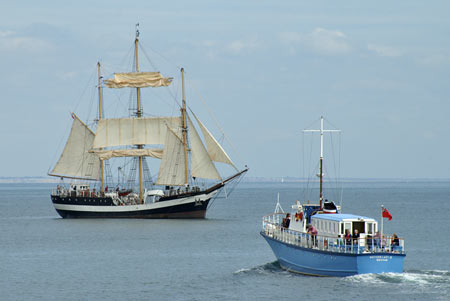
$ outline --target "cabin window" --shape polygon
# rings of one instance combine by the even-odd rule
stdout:
[[[351,234],[352,232],[352,226],[351,228],[352,224],[350,222],[346,222],[344,225],[344,233],[342,234],[345,234],[345,231],[348,230],[349,230]]]
[[[341,234],[344,234],[344,223],[340,223],[341,227]]]
[[[368,226],[367,233],[369,234],[373,234],[373,223],[368,223],[367,226]]]

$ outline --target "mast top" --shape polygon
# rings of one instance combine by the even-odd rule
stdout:
[[[303,132],[319,132],[320,134],[320,171],[319,175],[320,181],[320,199],[319,197],[320,203],[320,207],[322,210],[323,192],[323,187],[322,189],[323,181],[323,143],[324,145],[323,137],[323,133],[326,132],[340,132],[340,130],[325,130],[324,127],[324,119],[322,115],[320,118],[320,125],[321,123],[320,129],[316,130],[303,130]]]
[[[319,132],[321,136],[321,152],[320,157],[323,158],[323,133],[328,132],[340,132],[340,130],[328,130],[324,129],[324,120],[323,116],[320,117],[321,125],[320,129],[314,130],[303,130],[303,132]]]
[[[138,40],[140,32],[139,31],[139,24],[138,22],[135,26],[136,30],[136,40]]]

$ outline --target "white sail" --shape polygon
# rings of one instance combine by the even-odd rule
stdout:
[[[89,152],[91,150],[94,138],[94,133],[73,113],[73,122],[70,134],[65,146],[64,150],[55,166],[49,175],[62,177],[86,179],[98,180],[101,178],[100,171],[100,160],[97,155]]]
[[[146,156],[155,158],[160,159],[162,159],[163,153],[163,149],[121,149],[117,150],[93,150],[92,152],[96,154],[101,160],[107,160],[114,157],[129,157]]]
[[[222,180],[204,145],[203,144],[200,137],[195,128],[189,117],[188,116],[189,136],[190,140],[191,158],[191,176],[195,177]]]
[[[194,116],[198,123],[202,131],[208,151],[208,153],[212,161],[216,162],[220,162],[228,164],[232,166],[237,170],[237,169],[227,154],[222,147],[203,124],[194,114]]]
[[[162,160],[160,166],[157,182],[158,185],[181,186],[185,185],[187,181],[185,173],[185,158],[184,145],[181,136],[181,128],[179,125],[176,129],[171,128],[167,125],[166,137]]]
[[[118,146],[136,145],[155,144],[164,144],[167,128],[166,123],[173,128],[181,124],[181,117],[152,117],[150,118],[127,118],[105,119],[101,119],[98,124],[93,146],[93,148],[102,148]]]
[[[131,72],[129,73],[118,73],[114,74],[114,78],[110,79],[104,80],[104,84],[109,88],[117,88],[130,87],[135,88],[154,87],[169,86],[172,81],[172,78],[165,78],[158,72]]]

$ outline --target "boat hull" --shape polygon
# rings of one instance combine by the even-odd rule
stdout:
[[[209,202],[216,192],[183,197],[174,197],[174,199],[161,201],[153,203],[132,205],[115,205],[112,199],[108,197],[90,197],[74,196],[62,197],[52,195],[52,201],[56,210],[61,217],[66,218],[151,218],[155,219],[168,218],[205,218],[206,213]]]
[[[261,232],[261,234],[266,240],[272,249],[279,262],[280,266],[287,270],[304,274],[318,276],[350,276],[359,274],[374,273],[402,273],[405,254],[387,253],[362,253],[358,254],[331,252],[291,245],[280,241],[268,236]]]

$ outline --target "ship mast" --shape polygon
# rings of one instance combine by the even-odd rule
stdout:
[[[321,121],[321,125],[319,130],[303,130],[303,132],[319,132],[320,134],[320,172],[319,176],[320,180],[320,209],[324,208],[323,207],[323,148],[324,143],[323,138],[323,133],[326,132],[340,132],[340,130],[324,130],[324,119],[322,115],[320,118]]]
[[[185,91],[184,78],[184,68],[181,68],[182,82],[182,106],[181,111],[182,125],[183,141],[184,147],[185,179],[185,185],[188,186],[188,160],[187,155],[188,151],[187,142],[187,130],[186,109]]]
[[[101,66],[99,61],[97,65],[98,69],[98,87],[99,107],[99,122],[102,118],[102,102],[101,77],[101,73],[100,68]],[[100,160],[100,164],[101,182],[101,194],[103,195],[105,191],[104,180],[104,167],[103,160]]]
[[[144,157],[140,156],[138,157],[139,161],[139,167],[138,165],[139,171],[139,197],[142,203],[143,203],[143,173],[142,164],[143,158]],[[136,72],[139,72],[138,49],[139,33],[139,28],[138,30],[139,22],[136,26],[135,50],[136,64]],[[141,88],[137,87],[137,110],[136,114],[138,118],[142,117],[141,105],[140,94],[140,89]],[[138,149],[142,149],[144,147],[141,145],[137,145]]]

